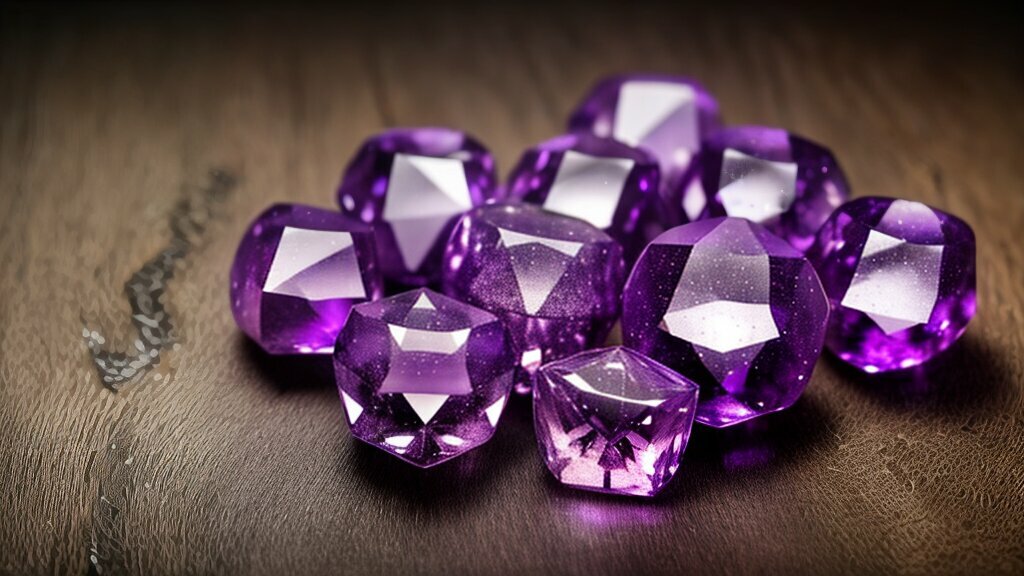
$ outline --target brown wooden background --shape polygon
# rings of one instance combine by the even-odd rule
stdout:
[[[959,13],[881,5],[845,9],[724,6],[685,7],[516,4],[482,7],[444,4],[414,9],[372,1],[359,8],[258,6],[6,5],[0,19],[0,572],[19,573],[436,573],[863,572],[940,573],[1024,573],[1024,273],[1024,78],[1019,18],[972,4]],[[285,199],[329,206],[343,165],[363,137],[388,126],[438,124],[469,129],[491,147],[506,171],[523,147],[559,132],[571,107],[596,78],[628,69],[679,72],[701,78],[718,97],[729,122],[783,125],[833,147],[858,194],[894,195],[927,202],[963,216],[978,232],[980,312],[962,342],[918,380],[865,379],[824,357],[805,396],[794,408],[742,431],[696,431],[680,474],[662,498],[646,503],[564,490],[547,477],[534,445],[528,403],[514,403],[494,441],[461,461],[420,473],[351,440],[325,363],[267,360],[246,343],[233,324],[227,301],[227,269],[247,221],[269,203]],[[110,346],[128,348],[135,338],[123,283],[169,242],[168,218],[182,198],[194,198],[215,166],[239,177],[238,188],[219,205],[166,290],[180,338],[154,371],[117,394],[101,385],[83,340],[83,324],[104,331]]]

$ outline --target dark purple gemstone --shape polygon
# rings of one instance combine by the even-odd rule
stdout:
[[[422,285],[440,278],[440,262],[446,240],[457,217],[465,211],[494,199],[496,192],[494,162],[489,152],[475,140],[462,132],[440,128],[413,128],[388,131],[367,139],[346,169],[337,194],[342,211],[374,226],[378,243],[378,252],[384,277],[399,284]]]
[[[814,268],[798,251],[757,224],[738,218],[715,218],[676,227],[656,238],[640,257],[628,281],[624,293],[622,325],[625,344],[697,382],[702,390],[696,420],[705,425],[724,427],[791,406],[805,389],[821,350],[828,316],[828,303]]]
[[[704,205],[701,214],[706,217],[730,216],[745,218],[764,226],[802,252],[810,246],[818,229],[835,209],[849,198],[849,189],[845,176],[831,152],[822,146],[780,129],[748,126],[722,129],[710,135],[704,142],[704,147],[694,168],[681,185],[673,191],[668,203],[683,207],[689,214]],[[701,181],[699,187],[692,184],[697,180]]]
[[[921,364],[947,348],[962,335],[976,310],[975,238],[972,229],[959,218],[920,203],[886,198],[860,198],[847,203],[837,210],[821,229],[807,256],[817,269],[831,303],[832,311],[826,342],[828,348],[842,359],[869,373],[907,368]]]
[[[629,349],[618,347],[584,352],[541,368],[533,398],[535,430],[542,457],[552,474],[565,485],[602,492],[644,496],[654,496],[672,479],[687,444],[697,405],[698,386],[684,377]]]
[[[533,373],[542,364],[603,343],[620,310],[620,295],[625,273],[621,247],[606,234],[584,221],[545,210],[531,204],[497,205],[478,208],[464,215],[454,230],[444,257],[444,289],[449,295],[497,314],[505,323],[513,339],[513,349],[522,369],[517,377],[517,388],[521,393],[529,390]]]
[[[592,133],[603,138],[613,138],[629,145],[645,148],[657,158],[661,166],[661,185],[663,190],[671,189],[689,167],[704,137],[720,125],[719,106],[712,96],[698,83],[683,77],[654,74],[631,74],[609,77],[597,83],[572,114],[569,124],[570,131]]]
[[[424,288],[354,307],[350,318],[338,338],[334,356],[336,379],[345,414],[354,437],[422,468],[436,465],[489,441],[508,400],[515,363],[504,327],[494,315]]]
[[[381,297],[382,281],[377,264],[371,228],[337,212],[293,204],[276,204],[258,216],[241,240],[232,266],[230,293],[233,313],[238,327],[270,354],[329,353],[353,305]]]
[[[632,263],[649,240],[660,232],[658,184],[659,170],[656,160],[644,150],[631,147],[616,140],[599,138],[586,134],[559,136],[526,151],[509,177],[508,194],[512,198],[541,205],[546,209],[582,219],[605,231],[624,247],[627,262]]]

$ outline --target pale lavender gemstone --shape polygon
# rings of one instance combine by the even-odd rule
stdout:
[[[444,290],[451,296],[493,312],[504,321],[512,337],[512,346],[520,367],[517,377],[517,392],[529,392],[534,372],[542,364],[602,344],[619,314],[621,290],[625,276],[622,248],[613,239],[587,222],[545,210],[531,204],[495,205],[475,209],[462,217],[454,230],[444,257]]]
[[[659,172],[657,161],[647,152],[618,141],[581,133],[560,136],[525,151],[509,178],[508,193],[510,198],[537,204],[549,210],[580,218],[605,231],[623,246],[627,262],[631,264],[649,240],[661,231],[660,221]]]
[[[716,427],[724,427],[791,406],[806,387],[822,347],[828,315],[828,303],[816,272],[801,253],[757,224],[738,218],[714,218],[676,227],[656,238],[640,257],[625,287],[623,301],[623,335],[625,344],[697,382],[702,391],[696,419],[700,423]]]
[[[353,436],[419,467],[431,467],[475,448],[491,438],[507,402],[515,364],[504,327],[496,316],[427,289],[419,289],[355,307],[338,339],[334,354],[335,374],[343,408]]]
[[[255,219],[241,240],[230,273],[230,294],[233,314],[239,327],[269,354],[331,353],[338,334],[355,304],[379,298],[382,293],[382,279],[377,263],[372,231],[368,226],[334,211],[293,204],[276,204]]]
[[[698,386],[686,378],[629,349],[617,347],[584,352],[541,368],[533,398],[535,430],[542,457],[551,473],[561,482],[572,487],[610,493],[653,497],[669,482],[677,470],[680,458],[687,444],[697,405]]]
[[[971,228],[959,218],[916,202],[886,198],[859,198],[846,204],[836,211],[821,229],[807,256],[817,269],[831,303],[832,310],[826,344],[833,353],[861,370],[870,373],[910,368],[928,360],[954,343],[964,332],[976,309],[975,237]]]
[[[655,74],[630,74],[605,78],[596,84],[572,114],[569,123],[570,131],[592,133],[603,138],[613,138],[630,145],[644,148],[653,154],[661,165],[661,190],[671,190],[691,165],[704,137],[720,126],[719,106],[712,96],[697,82],[683,77]]]
[[[832,153],[825,147],[780,129],[751,126],[727,128],[717,131],[706,138],[698,161],[682,184],[673,191],[668,203],[693,208],[707,201],[700,217],[732,216],[745,218],[760,224],[801,251],[808,250],[818,229],[835,209],[850,197],[847,180]],[[699,179],[699,186],[692,185]]]
[[[464,133],[443,128],[408,128],[387,131],[367,139],[346,169],[336,196],[342,211],[374,226],[382,272],[387,280],[400,284],[418,286],[437,281],[440,276],[440,262],[446,240],[457,217],[465,211],[494,199],[496,194],[495,166],[491,154],[477,141]]]

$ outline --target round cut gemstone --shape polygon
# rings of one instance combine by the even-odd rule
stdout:
[[[237,325],[269,354],[331,353],[338,333],[355,304],[379,298],[383,292],[371,227],[333,211],[292,204],[276,204],[254,219],[239,245],[230,274],[230,293],[232,309]]]
[[[466,210],[494,199],[496,192],[494,161],[489,152],[474,139],[461,132],[440,128],[393,129],[368,139],[347,167],[337,194],[342,211],[374,226],[382,271],[385,278],[399,284],[422,285],[439,280],[441,255],[455,219]]]
[[[826,346],[843,360],[869,373],[909,368],[925,361],[947,348],[961,336],[976,310],[975,238],[971,228],[958,218],[920,203],[886,198],[860,198],[846,204],[836,211],[820,230],[808,256],[818,271],[832,306],[832,312],[826,339]]]
[[[653,497],[669,482],[677,470],[680,457],[687,444],[697,405],[698,385],[630,349],[617,347],[584,352],[541,368],[533,398],[535,429],[542,457],[552,474],[562,483],[575,487],[603,492]]]
[[[334,355],[335,376],[346,417],[354,437],[420,467],[434,466],[490,440],[507,402],[512,383],[514,360],[503,325],[494,315],[427,289],[419,289],[355,307],[338,339]]]
[[[570,131],[592,133],[603,138],[613,138],[629,145],[645,148],[656,157],[661,167],[661,183],[663,190],[673,186],[689,167],[705,136],[720,125],[718,102],[699,84],[683,77],[653,74],[634,74],[609,77],[597,83],[572,114],[569,124]]]
[[[712,217],[725,216],[742,217],[764,226],[803,252],[813,243],[816,232],[834,210],[849,198],[849,188],[843,173],[831,152],[822,146],[780,129],[750,126],[728,128],[715,132],[706,139],[699,160],[680,186],[673,191],[668,203],[693,209],[705,203],[702,215]],[[699,179],[699,186],[692,185]]]
[[[627,262],[632,263],[649,240],[659,232],[658,195],[659,169],[656,160],[644,150],[631,147],[616,140],[599,138],[586,134],[559,136],[526,151],[509,178],[508,194],[512,198],[541,205],[546,209],[579,218],[605,231],[624,247]]]
[[[689,377],[701,386],[701,399],[696,418],[700,423],[716,427],[727,426],[791,406],[805,388],[822,347],[828,315],[828,303],[814,268],[798,251],[757,224],[738,218],[715,218],[676,227],[656,238],[640,257],[625,287],[623,306],[623,335],[626,345]]]
[[[602,343],[620,313],[619,296],[625,275],[622,249],[613,239],[587,222],[545,210],[531,204],[497,205],[478,208],[464,215],[457,224],[444,256],[444,289],[449,295],[497,314],[508,327],[520,368],[517,378],[517,390],[524,393],[529,391],[533,374],[540,365]]]

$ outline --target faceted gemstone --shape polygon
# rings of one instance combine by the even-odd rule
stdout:
[[[592,133],[605,138],[610,137],[630,145],[644,148],[653,153],[661,165],[661,186],[664,191],[672,189],[689,167],[704,137],[720,125],[718,104],[702,86],[692,80],[674,76],[651,74],[611,76],[597,83],[572,114],[569,124],[570,131]]]
[[[701,401],[696,417],[699,423],[721,428],[791,406],[805,388],[822,347],[828,315],[828,303],[815,270],[799,252],[761,226],[739,218],[715,218],[676,227],[656,238],[640,257],[625,287],[623,306],[623,336],[626,345],[689,377],[701,386]]]
[[[742,217],[762,225],[801,251],[806,251],[813,242],[816,232],[834,210],[849,198],[849,188],[843,173],[831,152],[822,146],[780,129],[760,127],[733,127],[717,131],[706,139],[699,160],[682,185],[673,192],[670,204],[697,206],[703,201],[693,198],[695,189],[710,197],[702,213],[707,217],[725,216]],[[692,187],[691,182],[698,179],[701,186]]]
[[[673,478],[687,443],[697,406],[698,386],[688,379],[629,349],[616,347],[584,352],[541,368],[533,398],[535,429],[541,453],[548,468],[561,483],[584,489],[620,494],[654,496]]]
[[[975,273],[975,241],[972,229],[959,218],[919,203],[885,198],[860,198],[845,204],[822,227],[808,255],[820,275],[832,308],[825,345],[840,358],[868,373],[908,368],[920,364],[947,348],[961,336],[976,310]]]
[[[405,285],[424,285],[439,279],[441,254],[455,220],[466,210],[494,199],[496,192],[494,163],[491,155],[482,145],[464,133],[441,128],[393,129],[368,139],[347,167],[338,191],[338,200],[342,211],[374,225],[382,271],[386,279]]]
[[[294,204],[277,204],[266,210],[252,223],[239,245],[231,271],[230,294],[233,314],[239,327],[269,354],[319,353],[328,354],[333,350],[335,340],[354,304],[379,298],[383,292],[371,227],[336,212]]]
[[[504,321],[513,339],[513,348],[520,365],[516,380],[518,392],[528,393],[535,370],[542,364],[602,343],[619,314],[621,289],[625,273],[621,247],[610,237],[587,222],[545,210],[531,204],[499,205],[478,208],[466,214],[457,224],[444,256],[444,290],[451,296],[493,312]]]
[[[492,436],[509,396],[515,363],[504,327],[494,315],[427,289],[418,289],[356,307],[338,339],[334,355],[335,374],[342,403],[353,436],[422,468],[436,465],[484,443]]]
[[[624,247],[627,262],[632,263],[649,240],[660,231],[658,208],[660,201],[658,194],[659,170],[656,160],[644,150],[631,147],[616,140],[599,138],[586,134],[559,136],[526,151],[509,178],[508,194],[512,198],[541,205],[547,209],[582,219],[605,231]]]

